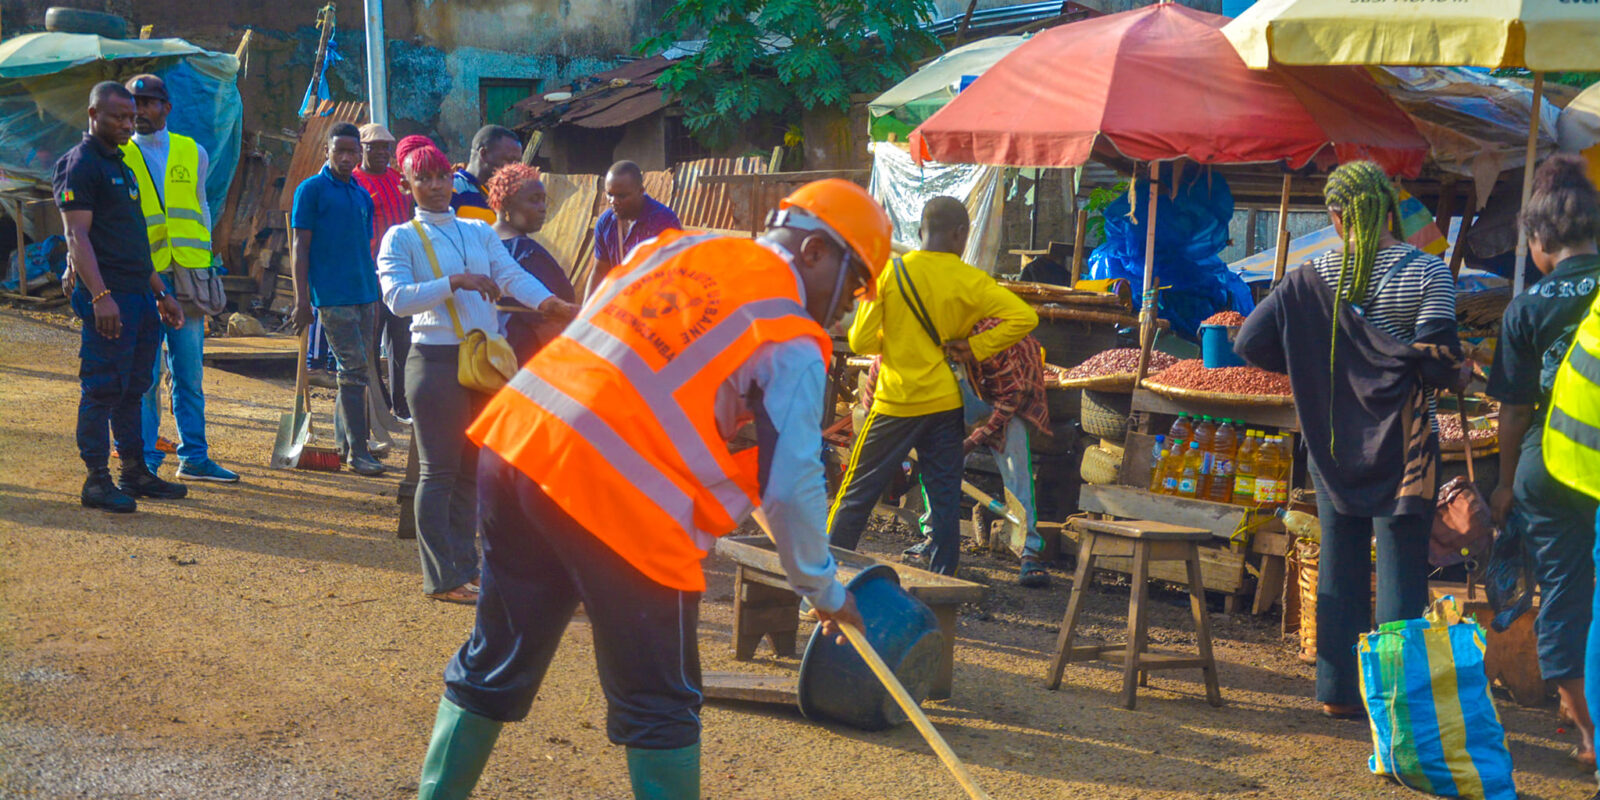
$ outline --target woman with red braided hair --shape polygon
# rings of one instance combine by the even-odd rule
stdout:
[[[397,316],[411,316],[412,348],[405,376],[407,398],[413,398],[413,429],[421,469],[415,500],[417,540],[427,596],[444,602],[476,604],[479,567],[477,543],[477,449],[464,434],[489,397],[461,385],[457,377],[459,346],[468,330],[498,333],[500,326],[493,303],[506,294],[554,319],[568,319],[575,310],[514,262],[487,222],[457,218],[451,207],[452,179],[450,164],[442,152],[424,136],[408,136],[399,142],[396,154],[407,188],[416,203],[415,217],[407,224],[396,225],[385,234],[377,257],[383,300]]]
[[[546,193],[539,170],[519,163],[503,166],[486,185],[489,205],[498,215],[493,227],[514,260],[559,298],[570,303],[576,302],[575,291],[567,275],[551,253],[530,235],[542,229],[547,214]],[[559,336],[566,320],[550,319],[509,299],[501,303],[501,317],[506,336],[521,361],[526,362],[546,343]]]

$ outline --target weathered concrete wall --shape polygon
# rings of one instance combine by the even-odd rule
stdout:
[[[617,66],[617,57],[629,53],[636,42],[655,31],[669,0],[385,0],[385,18],[392,126],[397,134],[422,133],[436,136],[455,158],[464,159],[471,136],[481,124],[478,83],[481,78],[524,79],[546,87]],[[0,0],[0,19],[6,35],[42,29],[46,7],[58,5],[119,13],[136,26],[153,25],[157,36],[178,36],[215,50],[234,51],[246,27],[258,30],[241,87],[246,101],[246,128],[274,130],[295,125],[295,115],[312,71],[319,32],[312,26],[324,0]],[[340,5],[338,45],[344,59],[329,72],[330,91],[337,100],[365,98],[365,49],[363,4],[357,0]]]
[[[413,23],[417,32],[432,44],[447,50],[461,46],[509,52],[577,56],[615,55],[629,52],[645,31],[653,31],[668,3],[661,0],[411,0]]]

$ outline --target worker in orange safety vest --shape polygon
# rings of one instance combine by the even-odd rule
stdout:
[[[888,216],[863,188],[834,178],[804,185],[782,202],[758,240],[674,231],[642,244],[599,285],[576,319],[496,394],[467,434],[480,445],[479,494],[484,563],[474,632],[445,668],[445,688],[419,785],[423,800],[466,797],[475,785],[502,725],[525,717],[577,604],[582,602],[592,629],[599,678],[608,701],[607,734],[625,748],[635,798],[686,800],[698,799],[701,680],[697,640],[698,605],[705,585],[701,562],[717,537],[730,532],[758,506],[764,510],[789,583],[817,609],[828,636],[861,619],[827,548],[821,429],[830,341],[825,331],[860,297],[871,298],[891,250]],[[744,424],[753,422],[758,446],[734,452],[727,442]]]

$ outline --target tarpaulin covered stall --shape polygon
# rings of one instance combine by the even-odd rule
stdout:
[[[92,85],[105,80],[124,80],[139,72],[151,72],[163,78],[172,97],[173,111],[167,122],[170,130],[196,139],[208,152],[207,196],[213,219],[219,219],[239,159],[242,128],[242,102],[236,83],[239,61],[232,55],[211,52],[180,39],[118,40],[88,34],[39,33],[17,36],[0,44],[0,176],[9,186],[49,181],[55,161],[79,141],[88,124],[87,101]]]

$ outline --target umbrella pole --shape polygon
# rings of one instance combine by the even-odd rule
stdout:
[[[1542,91],[1544,77],[1542,72],[1535,72],[1530,119],[1530,125],[1525,157],[1525,162],[1521,201],[1524,208],[1531,197],[1537,151],[1538,135],[1541,121]],[[1519,223],[1513,280],[1513,297],[1518,296],[1523,292],[1525,282],[1524,275],[1528,252],[1528,240],[1526,231]]]
[[[1287,216],[1289,209],[1292,181],[1292,174],[1285,174],[1283,178],[1278,218],[1277,248],[1274,267],[1273,288],[1279,283],[1285,275],[1290,241]]]
[[[1156,240],[1157,206],[1159,187],[1159,162],[1151,162],[1148,195],[1146,251],[1143,280],[1143,294],[1140,318],[1140,352],[1135,387],[1141,385],[1147,373],[1156,331],[1156,302],[1155,272],[1154,268]]]

